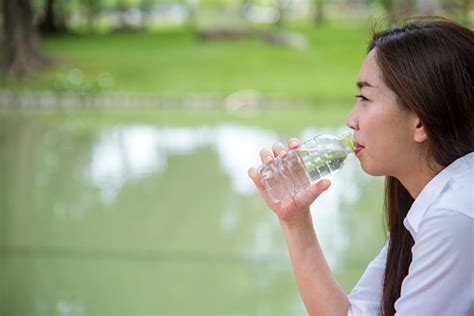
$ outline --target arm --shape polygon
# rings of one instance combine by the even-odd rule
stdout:
[[[281,227],[285,235],[294,272],[300,293],[309,315],[347,315],[349,307],[349,302],[345,293],[334,277],[325,259],[316,236],[313,225],[310,213],[308,209],[305,213],[289,222],[280,220]]]
[[[349,302],[344,292],[332,274],[319,245],[312,222],[309,207],[321,193],[328,189],[330,185],[330,180],[323,180],[298,193],[293,197],[276,204],[272,203],[261,181],[261,177],[255,168],[249,168],[249,175],[253,180],[263,199],[278,217],[286,239],[298,287],[309,315],[347,315],[349,307]],[[271,163],[274,156],[284,157],[287,153],[285,147],[281,144],[275,144],[272,151],[264,149],[260,152],[261,158],[264,163]],[[297,139],[289,139],[290,149],[295,149],[299,146]]]

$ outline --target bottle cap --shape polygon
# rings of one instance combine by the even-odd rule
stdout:
[[[351,133],[344,133],[344,137],[348,145],[352,151],[354,153],[355,153],[355,149],[353,145],[352,140],[353,134]]]

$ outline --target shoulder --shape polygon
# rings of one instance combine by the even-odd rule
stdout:
[[[428,210],[424,214],[419,226],[419,233],[429,233],[429,231],[435,232],[439,234],[452,234],[463,235],[467,233],[472,234],[474,219],[474,169],[469,169],[462,173],[457,174],[450,179],[437,199],[430,205]]]
[[[472,241],[474,229],[474,219],[472,216],[472,208],[470,217],[466,209],[460,208],[452,209],[440,208],[434,208],[429,211],[420,223],[418,232],[413,251],[417,252],[426,258],[430,257],[435,260],[442,259],[454,262],[459,259],[458,263],[468,261],[472,264],[473,257],[469,256],[466,257],[466,253],[472,253]]]
[[[472,234],[474,226],[474,218],[466,214],[465,210],[442,208],[432,208],[426,215],[420,223],[418,235],[435,234],[441,235],[446,234],[454,235],[467,234]]]
[[[461,213],[471,218],[474,218],[474,169],[470,169],[451,178],[447,184],[445,189],[439,198],[437,202],[432,205],[434,209],[450,210],[452,211]],[[427,212],[426,216],[435,215],[433,211]]]
[[[423,241],[424,245],[430,244],[434,253],[446,252],[447,253],[458,252],[461,256],[463,251],[468,252],[472,251],[472,241],[474,229],[474,169],[468,169],[456,174],[450,178],[440,195],[430,206],[420,222],[418,229],[418,234],[415,239],[415,243]]]

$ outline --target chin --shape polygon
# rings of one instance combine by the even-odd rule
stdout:
[[[383,176],[387,175],[387,172],[385,172],[379,168],[377,168],[374,166],[369,165],[361,162],[361,166],[365,173],[366,173],[372,176]]]

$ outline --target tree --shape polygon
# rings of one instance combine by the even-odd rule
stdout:
[[[41,33],[61,33],[66,31],[65,15],[64,10],[64,4],[62,0],[58,1],[52,0],[47,0],[43,15],[40,21],[39,25],[39,29]]]
[[[140,8],[143,17],[141,23],[142,23],[141,27],[143,28],[141,29],[145,29],[149,26],[150,20],[150,11],[152,10],[153,6],[153,0],[142,0],[140,3]]]
[[[314,18],[314,22],[317,26],[321,25],[324,21],[324,0],[315,0],[315,7]]]
[[[95,20],[100,11],[101,5],[101,1],[99,0],[86,0],[81,2],[84,4],[86,10],[87,24],[87,29],[90,33],[94,31]]]
[[[121,0],[119,0],[117,3],[117,7],[116,7],[119,17],[119,24],[117,29],[120,31],[123,31],[128,29],[129,27],[127,22],[126,19],[127,5],[125,1]]]
[[[282,27],[283,27],[286,21],[286,10],[288,9],[289,1],[285,0],[278,0],[276,1],[277,9],[279,14],[279,18],[277,22],[277,26]]]
[[[8,77],[20,77],[30,75],[35,71],[45,66],[49,63],[49,59],[45,58],[40,52],[38,48],[38,37],[32,22],[32,9],[29,0],[3,0],[4,39],[4,64],[6,71]]]

